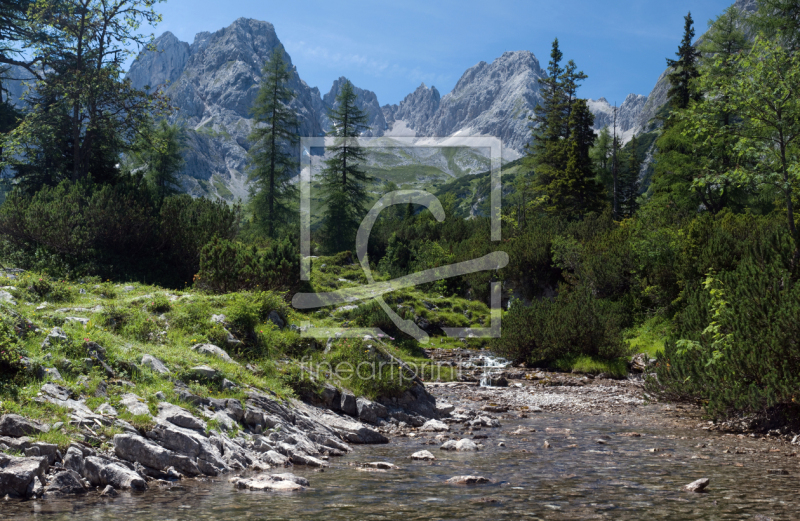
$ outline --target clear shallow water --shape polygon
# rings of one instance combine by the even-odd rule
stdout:
[[[530,419],[504,422],[503,429],[485,429],[474,434],[486,434],[485,450],[477,453],[455,453],[438,450],[439,444],[424,446],[424,440],[404,437],[384,446],[356,446],[352,455],[331,459],[332,468],[321,473],[297,467],[292,472],[309,478],[312,488],[302,493],[282,494],[234,490],[225,477],[210,482],[187,481],[168,487],[155,487],[143,494],[125,494],[109,500],[93,494],[71,500],[0,503],[0,519],[135,519],[139,520],[264,519],[386,520],[449,519],[675,519],[753,519],[757,513],[779,520],[800,519],[800,475],[797,458],[784,458],[783,467],[790,475],[770,474],[772,468],[747,455],[722,454],[723,447],[735,444],[730,438],[712,437],[698,439],[696,433],[635,428],[642,438],[622,437],[619,433],[632,430],[604,417],[571,418],[554,414],[542,414]],[[463,474],[479,474],[494,480],[494,484],[467,487],[444,484],[445,479]],[[401,469],[379,473],[358,471],[355,462],[390,461]],[[703,476],[711,479],[708,494],[693,494],[680,491],[682,486]],[[438,458],[433,463],[410,461],[408,455],[427,448]],[[516,436],[509,434],[519,426],[536,428],[537,432]],[[571,435],[544,432],[546,427],[572,429]],[[608,436],[605,446],[596,442],[602,436]],[[552,447],[543,449],[545,439]]]

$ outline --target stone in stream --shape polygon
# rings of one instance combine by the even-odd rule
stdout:
[[[478,445],[471,440],[465,438],[457,441],[451,440],[444,443],[440,448],[442,450],[460,451],[461,452],[478,451],[479,449]]]
[[[236,488],[263,491],[274,491],[291,492],[304,490],[311,485],[306,479],[290,473],[284,473],[282,474],[260,474],[249,478],[235,477],[229,480]]]
[[[545,440],[543,447],[546,449],[550,448],[551,446],[549,442],[550,441]]]
[[[44,498],[58,497],[83,493],[87,491],[82,482],[79,474],[72,470],[65,469],[61,471],[52,478],[50,482],[44,490]]]
[[[446,481],[446,483],[451,484],[467,485],[480,484],[484,484],[492,482],[488,478],[481,476],[467,475],[462,476],[456,476],[451,478]]]
[[[426,450],[422,450],[414,453],[409,457],[413,460],[432,461],[436,459],[434,455],[430,452]]]
[[[36,434],[48,432],[49,428],[26,419],[20,415],[12,414],[7,414],[0,417],[0,436],[21,437]]]
[[[701,478],[691,483],[686,485],[683,487],[686,491],[699,493],[705,491],[705,490],[709,483],[709,478]]]
[[[445,402],[438,402],[437,400],[436,407],[436,412],[441,415],[445,416],[448,415],[455,410],[455,406],[449,403]]]
[[[37,476],[43,477],[48,465],[48,459],[45,457],[16,457],[0,453],[0,497],[7,495],[13,498],[24,498],[29,497],[33,494],[34,480]]]
[[[83,466],[84,470],[82,474],[92,486],[111,486],[116,489],[128,489],[140,491],[147,490],[148,486],[142,476],[119,463],[113,462],[94,456],[88,456],[83,461]]]
[[[395,465],[387,462],[369,462],[364,464],[366,467],[385,470],[394,470],[399,468]]]
[[[451,430],[448,425],[438,420],[433,419],[426,421],[420,429],[420,431],[427,432],[443,432]]]

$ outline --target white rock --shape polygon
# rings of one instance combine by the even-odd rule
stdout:
[[[436,459],[433,454],[426,450],[416,452],[411,455],[411,459],[416,460],[432,461]]]
[[[426,421],[420,429],[421,431],[426,432],[444,432],[450,429],[448,425],[438,420],[433,419]]]

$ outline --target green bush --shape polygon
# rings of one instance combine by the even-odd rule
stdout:
[[[23,368],[21,360],[25,353],[23,348],[15,334],[13,326],[7,319],[0,319],[0,386],[4,380],[5,382],[17,380]]]
[[[46,274],[37,275],[29,272],[23,275],[19,280],[17,292],[21,298],[31,301],[36,302],[46,301],[51,302],[67,302],[73,300],[77,293],[69,284],[62,281],[53,280]]]
[[[165,313],[171,310],[171,305],[169,299],[163,294],[158,294],[149,299],[145,306],[148,312],[153,313]]]
[[[57,276],[99,275],[104,278],[126,279],[137,278],[174,286],[188,282],[199,267],[200,250],[214,236],[231,239],[237,234],[238,208],[230,208],[224,203],[192,198],[185,194],[161,199],[137,176],[131,176],[114,185],[65,181],[54,187],[45,186],[32,195],[19,190],[11,191],[0,209],[0,235],[6,240],[4,256],[9,263],[22,268],[48,272]]]
[[[674,322],[675,333],[666,343],[664,352],[659,356],[655,379],[648,380],[648,390],[665,398],[680,400],[690,400],[705,404],[709,413],[717,417],[726,417],[741,413],[764,413],[775,407],[797,411],[800,399],[800,288],[791,268],[795,245],[787,233],[782,232],[763,238],[728,271],[710,271],[704,280],[686,288],[686,308],[676,315]]]
[[[214,237],[202,250],[199,263],[199,270],[193,278],[197,287],[219,293],[256,290],[287,290],[297,285],[299,281],[299,256],[296,248],[289,239],[280,240],[260,249],[254,245],[248,246],[238,242]]]
[[[584,355],[610,359],[625,355],[629,351],[622,338],[622,331],[630,318],[620,303],[594,297],[591,291],[584,286],[569,288],[562,284],[560,294],[553,300],[546,299],[535,301],[528,308],[516,299],[502,318],[502,337],[493,341],[493,348],[500,354],[516,362],[551,362],[561,358]]]

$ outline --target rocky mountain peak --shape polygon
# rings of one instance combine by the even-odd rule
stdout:
[[[441,98],[439,108],[418,132],[423,136],[448,136],[458,132],[462,135],[486,135],[498,137],[503,141],[503,147],[512,155],[519,154],[530,138],[528,117],[541,99],[538,80],[546,75],[534,54],[529,51],[506,52],[491,63],[482,61],[467,70],[461,77],[452,91]]]
[[[428,88],[423,81],[417,89],[402,100],[399,105],[386,105],[382,107],[384,115],[394,134],[401,135],[410,135],[416,133],[412,130],[410,134],[402,134],[404,128],[411,129],[421,129],[439,108],[441,97],[439,91],[433,86]],[[393,128],[395,121],[401,121],[397,128]]]
[[[374,92],[353,86],[354,93],[356,94],[356,105],[367,113],[369,129],[365,131],[361,134],[367,137],[382,136],[387,127],[386,119],[380,106],[377,96]],[[322,101],[327,109],[332,109],[338,106],[336,99],[340,93],[342,87],[348,80],[343,76],[334,81],[330,91],[322,97]],[[331,127],[326,109],[321,116],[321,126],[324,131],[329,131]]]

